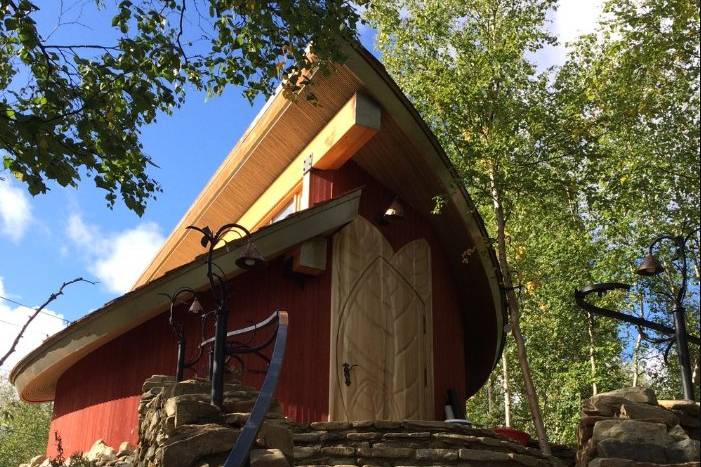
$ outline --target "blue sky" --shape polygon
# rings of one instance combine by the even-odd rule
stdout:
[[[146,151],[160,168],[152,170],[152,174],[161,184],[164,192],[149,205],[144,216],[140,218],[119,203],[111,210],[106,207],[103,191],[94,187],[92,180],[86,178],[77,189],[67,189],[56,186],[47,194],[34,197],[29,196],[22,185],[6,173],[0,174],[6,181],[0,183],[0,296],[10,300],[0,299],[0,354],[26,318],[28,311],[22,304],[32,307],[40,303],[64,281],[80,276],[101,282],[97,285],[75,284],[50,306],[50,311],[32,324],[15,357],[2,370],[7,371],[21,356],[66,324],[64,320],[73,321],[126,291],[146,265],[263,105],[264,99],[260,98],[250,105],[237,89],[228,89],[222,96],[207,100],[204,94],[191,91],[185,105],[171,116],[161,116],[157,122],[145,128],[142,140]],[[553,13],[551,29],[563,43],[572,40],[581,31],[590,31],[600,9],[600,0],[565,0],[557,13]],[[91,41],[107,43],[114,33],[108,28],[87,29],[77,24],[65,24],[55,34],[55,39],[70,43],[80,43],[88,33]],[[81,13],[78,7],[64,13],[65,23],[80,15],[80,22],[88,25],[109,24],[108,12],[95,12],[91,2],[77,1],[76,5],[87,4]],[[535,58],[541,68],[562,63],[565,53],[564,45],[540,52]],[[37,24],[46,35],[56,27],[57,12],[44,7]],[[363,27],[360,37],[365,46],[374,51],[374,31]]]

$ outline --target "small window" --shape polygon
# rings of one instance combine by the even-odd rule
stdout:
[[[284,219],[291,214],[295,213],[297,210],[297,196],[293,196],[287,203],[287,204],[282,206],[277,212],[277,213],[272,216],[269,223],[271,224],[279,221]]]
[[[290,215],[300,210],[301,206],[302,186],[300,183],[276,204],[276,205],[256,226],[254,230],[256,230],[261,227],[283,220]]]

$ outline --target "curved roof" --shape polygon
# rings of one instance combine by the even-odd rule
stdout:
[[[164,310],[162,299],[157,293],[195,284],[205,276],[196,257],[202,251],[197,238],[183,228],[188,225],[219,225],[241,217],[345,103],[358,91],[371,98],[382,108],[382,129],[352,157],[355,162],[417,210],[426,214],[451,263],[452,270],[465,305],[465,338],[468,394],[473,394],[482,385],[499,359],[503,345],[506,306],[498,264],[483,222],[443,149],[419,114],[376,58],[359,44],[346,49],[346,63],[336,66],[330,74],[316,73],[303,93],[314,93],[315,102],[302,98],[288,100],[279,93],[272,97],[225,160],[168,238],[154,260],[139,280],[135,289],[74,323],[49,339],[19,362],[11,372],[10,378],[23,399],[30,401],[53,400],[57,380],[63,372],[89,352],[144,322]],[[266,236],[302,219],[310,220],[321,208],[337,222],[351,211],[331,215],[328,207],[349,202],[336,200],[322,206],[318,206],[255,234]],[[431,215],[436,195],[447,201],[440,215]],[[266,256],[279,253],[278,245],[265,252]]]

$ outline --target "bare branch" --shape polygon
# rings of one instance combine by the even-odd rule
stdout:
[[[35,308],[32,314],[24,324],[15,338],[10,348],[0,359],[0,368],[2,366],[10,355],[15,352],[17,345],[23,336],[27,328],[31,323],[44,309],[47,306],[63,294],[64,289],[68,286],[78,282],[85,282],[94,285],[97,283],[80,277],[71,280],[63,283],[56,292],[51,293],[47,299],[37,308]]]
[[[114,50],[121,50],[118,46],[107,46],[91,44],[79,45],[51,45],[45,45],[44,48],[47,49],[91,49]]]
[[[180,12],[179,23],[179,30],[176,39],[177,44],[180,51],[182,55],[186,65],[188,64],[188,59],[186,54],[181,43],[181,37],[183,33],[183,23],[186,7],[186,0],[183,0]]]

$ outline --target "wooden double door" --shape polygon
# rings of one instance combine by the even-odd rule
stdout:
[[[334,236],[333,249],[331,319],[331,345],[329,415],[330,420],[417,419],[432,419],[433,407],[432,328],[431,297],[431,258],[429,245],[425,239],[414,240],[395,252],[382,234],[373,224],[360,216]]]

